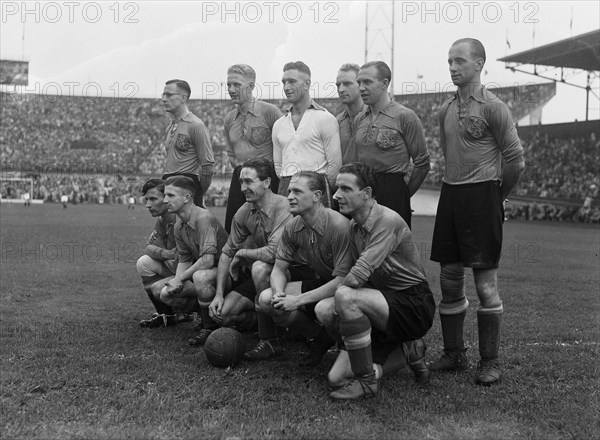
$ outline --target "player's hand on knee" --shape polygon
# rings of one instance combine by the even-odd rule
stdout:
[[[176,294],[182,291],[183,289],[183,283],[180,279],[176,278],[173,278],[166,283],[166,290],[167,294],[172,295]]]
[[[209,306],[209,316],[215,321],[220,323],[222,319],[221,313],[222,311],[224,300],[222,297],[215,297]]]

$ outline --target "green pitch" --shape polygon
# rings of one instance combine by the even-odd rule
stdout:
[[[290,340],[282,357],[262,363],[244,362],[230,370],[211,367],[200,349],[187,346],[193,323],[161,329],[141,329],[137,323],[153,311],[134,268],[154,221],[139,205],[132,211],[123,205],[70,205],[66,210],[59,204],[32,206],[4,205],[0,208],[1,240],[0,313],[0,435],[7,439],[57,438],[130,439],[166,438],[243,439],[353,438],[370,439],[425,438],[441,439],[522,438],[590,438],[598,435],[599,393],[599,228],[571,224],[510,222],[505,225],[504,249],[499,276],[505,315],[501,352],[504,374],[502,384],[487,389],[472,384],[477,359],[476,302],[470,273],[467,286],[470,303],[465,332],[471,368],[465,373],[432,375],[431,385],[424,390],[414,387],[411,375],[405,372],[383,378],[379,397],[364,402],[342,403],[329,401],[325,375],[336,354],[329,352],[320,368],[307,372],[296,365],[305,346]],[[438,267],[429,261],[433,223],[432,217],[413,218],[415,234],[433,291],[439,299]],[[429,359],[436,357],[442,346],[438,318],[426,339]],[[256,335],[246,335],[248,345],[256,341]],[[215,212],[223,219],[224,207]]]

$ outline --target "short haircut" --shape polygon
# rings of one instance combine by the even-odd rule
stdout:
[[[189,192],[194,198],[196,191],[196,185],[193,179],[189,177],[176,175],[170,177],[165,180],[165,186],[169,186],[169,185],[177,187],[185,190]]]
[[[310,69],[304,62],[300,61],[295,61],[297,62],[289,62],[284,65],[283,70],[284,72],[288,70],[297,70],[304,73],[309,76],[309,80],[311,77],[311,73]]]
[[[356,175],[357,184],[361,190],[367,187],[371,187],[373,196],[376,194],[377,188],[377,183],[375,171],[372,167],[361,162],[354,162],[342,166],[339,171],[339,175],[340,174],[344,173]]]
[[[256,78],[256,73],[254,69],[250,66],[245,64],[234,64],[227,69],[227,74],[239,74],[253,82],[255,82]]]
[[[356,75],[358,75],[360,68],[361,67],[357,64],[353,63],[344,63],[339,69],[339,71],[351,72],[349,71],[355,72]]]
[[[475,58],[482,58],[485,64],[486,58],[486,54],[485,49],[483,45],[479,40],[472,38],[463,38],[455,41],[452,46],[463,43],[467,43],[470,48],[470,54]]]
[[[293,180],[296,180],[300,178],[306,178],[308,182],[309,189],[312,191],[321,191],[322,195],[325,195],[326,193],[327,186],[324,174],[313,171],[301,171],[293,175]]]
[[[146,181],[143,186],[141,191],[143,195],[147,195],[145,194],[151,189],[156,188],[162,193],[164,193],[165,183],[162,179],[154,178]]]
[[[251,168],[255,170],[260,181],[264,181],[268,178],[272,178],[274,174],[274,170],[273,165],[268,159],[262,158],[256,158],[254,159],[250,159],[246,161],[242,164],[242,168]]]
[[[190,98],[191,94],[191,89],[189,85],[186,81],[178,79],[173,79],[168,81],[164,84],[168,85],[171,84],[176,84],[177,87],[182,90],[186,92],[188,99]]]
[[[390,83],[391,81],[392,75],[390,67],[386,63],[382,61],[371,61],[364,64],[360,67],[361,70],[373,67],[376,69],[379,80],[387,79]]]

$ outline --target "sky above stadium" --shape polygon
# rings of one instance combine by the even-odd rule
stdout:
[[[282,98],[281,76],[283,65],[289,61],[302,60],[311,66],[314,98],[336,98],[335,76],[340,65],[347,62],[362,64],[365,60],[365,43],[369,45],[369,60],[380,59],[389,62],[391,2],[370,2],[368,23],[371,30],[367,42],[365,36],[366,9],[364,1],[148,2],[23,2],[2,1],[2,23],[0,33],[1,59],[29,60],[29,87],[16,88],[16,92],[115,97],[158,98],[167,79],[185,78],[192,86],[192,98],[228,99],[224,85],[228,65],[247,62],[257,70],[257,98]],[[454,40],[467,36],[480,39],[487,49],[487,60],[483,82],[489,85],[511,86],[545,81],[531,76],[510,72],[498,58],[600,28],[600,1],[554,2],[496,2],[490,1],[426,2],[396,1],[395,9],[394,93],[438,92],[452,90],[446,63],[448,48]],[[542,121],[546,123],[565,122],[585,119],[585,91],[558,84],[556,97],[545,107]],[[585,85],[585,73],[568,71],[565,78],[581,85]],[[598,119],[600,113],[598,100],[591,95],[590,119]],[[547,71],[546,75],[554,77],[559,71]]]

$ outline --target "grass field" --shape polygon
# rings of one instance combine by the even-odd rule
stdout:
[[[81,439],[164,439],[168,438],[205,439],[334,439],[341,438],[376,439],[596,438],[600,432],[599,377],[599,228],[570,224],[506,223],[500,283],[505,312],[501,354],[504,372],[503,383],[491,388],[476,387],[472,382],[477,359],[476,304],[471,277],[467,276],[470,305],[465,331],[472,367],[465,373],[434,375],[428,388],[417,389],[406,371],[383,378],[378,398],[354,403],[331,402],[324,377],[336,354],[330,352],[321,366],[308,372],[296,365],[305,345],[291,340],[282,357],[258,364],[245,362],[229,370],[209,366],[201,350],[186,345],[193,323],[154,330],[140,328],[137,323],[153,311],[134,268],[154,220],[139,207],[132,211],[123,206],[71,205],[65,210],[59,204],[31,206],[1,205],[0,355],[0,435],[2,439],[68,438]],[[429,261],[433,217],[415,217],[412,224],[432,288],[439,300],[439,268]],[[442,346],[438,318],[427,337],[429,359],[436,357]],[[248,345],[257,340],[255,335],[248,334]],[[223,218],[223,208],[215,212]]]

